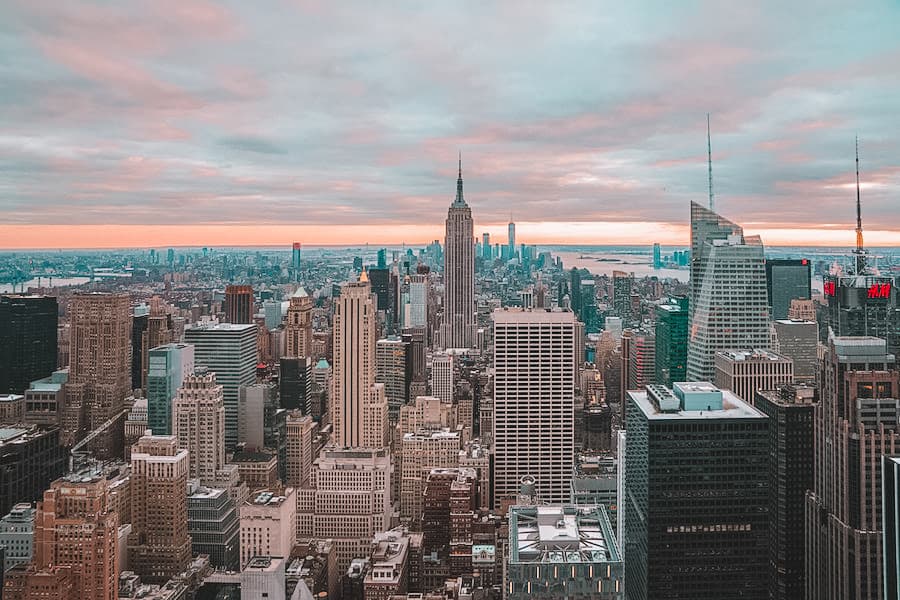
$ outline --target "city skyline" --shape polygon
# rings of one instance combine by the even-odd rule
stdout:
[[[78,248],[183,245],[233,245],[424,242],[439,238],[457,151],[463,151],[476,229],[501,239],[512,207],[520,239],[528,243],[685,243],[689,200],[703,201],[707,196],[705,118],[710,112],[716,209],[771,244],[853,245],[854,137],[860,138],[863,217],[869,246],[897,243],[900,218],[892,203],[900,186],[894,106],[900,82],[896,69],[898,8],[800,5],[788,14],[775,5],[731,6],[708,2],[656,11],[574,5],[511,10],[510,6],[393,7],[370,14],[358,6],[291,3],[272,13],[246,5],[193,1],[147,6],[78,2],[52,7],[16,1],[0,9],[9,32],[0,42],[4,55],[16,58],[0,71],[3,88],[0,153],[5,162],[0,217],[5,225],[0,248]]]

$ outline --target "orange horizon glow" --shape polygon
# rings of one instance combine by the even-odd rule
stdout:
[[[282,225],[218,224],[153,226],[129,225],[6,225],[0,229],[0,250],[57,249],[117,249],[150,247],[253,246],[288,246],[296,240],[307,246],[353,246],[369,244],[398,245],[422,245],[444,238],[444,226],[403,224],[378,226],[370,225]],[[665,245],[685,246],[689,244],[689,226],[657,222],[516,222],[516,242],[539,245],[650,245],[656,242]],[[761,235],[764,244],[772,246],[828,246],[851,247],[856,243],[853,230],[814,228],[752,228],[747,227],[744,233]],[[866,245],[874,247],[900,246],[900,231],[874,230],[865,232]],[[482,233],[490,233],[492,243],[506,243],[508,223],[476,224],[475,235],[480,242]]]

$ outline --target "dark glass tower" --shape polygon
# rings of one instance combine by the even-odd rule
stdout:
[[[788,312],[792,299],[811,299],[811,273],[809,259],[766,259],[766,280],[769,305],[772,313],[772,318],[776,320],[788,318]]]
[[[57,330],[58,316],[57,301],[55,297],[8,295],[0,297],[0,393],[11,393],[22,394],[28,388],[31,381],[49,376],[57,367]]]
[[[685,297],[674,298],[657,307],[657,317],[655,329],[656,347],[655,379],[657,383],[668,386],[677,381],[683,381],[686,376],[688,329],[689,317],[688,304],[689,300]]]
[[[625,525],[626,591],[628,600],[689,600],[768,599],[768,562],[768,420],[765,415],[727,391],[722,391],[707,383],[677,383],[673,390],[655,384],[644,391],[628,391],[626,420]]]

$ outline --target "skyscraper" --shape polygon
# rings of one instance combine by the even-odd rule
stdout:
[[[793,363],[791,359],[766,350],[734,350],[718,351],[715,356],[715,384],[721,389],[727,389],[746,402],[754,404],[757,391],[778,389],[783,385],[793,383]]]
[[[311,414],[312,410],[311,402],[313,394],[312,366],[312,360],[304,356],[299,357],[282,357],[279,361],[279,394],[281,407],[290,410],[299,409],[305,414]]]
[[[314,422],[311,416],[302,414],[298,411],[290,411],[286,419],[286,449],[285,484],[297,488],[307,485],[314,460],[314,438],[318,431],[318,424]]]
[[[488,261],[492,259],[492,248],[490,238],[490,233],[486,232],[482,234],[482,258]]]
[[[440,340],[443,348],[470,348],[475,346],[474,258],[473,225],[471,210],[465,201],[463,195],[463,182],[460,162],[456,198],[449,208],[446,226],[444,268],[444,309]]]
[[[184,378],[194,372],[194,348],[191,344],[173,343],[149,349],[148,356],[147,389],[148,426],[155,435],[172,435],[172,402],[182,384]]]
[[[770,572],[766,578],[770,585],[770,598],[774,600],[802,599],[805,588],[805,568],[804,564],[805,526],[804,508],[806,492],[813,487],[814,432],[813,417],[816,396],[814,387],[787,385],[776,391],[761,391],[756,393],[755,407],[769,417],[769,550]]]
[[[115,600],[118,596],[119,561],[117,540],[119,516],[111,503],[107,480],[102,475],[78,473],[70,477],[56,480],[43,495],[43,501],[39,502],[35,519],[34,567],[41,570],[57,565],[71,566],[76,575],[77,597],[104,600]]]
[[[132,531],[128,541],[129,565],[145,582],[162,584],[185,569],[191,557],[191,539],[188,534],[187,489],[190,461],[187,449],[178,449],[176,437],[172,436],[144,436],[132,447],[131,464],[131,514]]]
[[[301,253],[301,242],[293,242],[292,249],[292,258],[291,265],[293,276],[294,281],[299,280],[299,276]]]
[[[428,323],[428,281],[427,276],[418,274],[405,276],[401,300],[400,323],[403,328],[425,328]]]
[[[575,315],[568,311],[498,309],[493,312],[495,349],[494,408],[493,436],[495,447],[494,500],[498,507],[502,499],[516,498],[523,475],[536,478],[538,494],[543,501],[561,503],[567,500],[574,458]]]
[[[897,427],[900,408],[900,373],[895,367],[895,356],[888,352],[885,340],[873,337],[850,337],[830,336],[825,355],[820,402],[815,407],[815,480],[813,489],[806,497],[806,598],[821,600],[866,599],[883,600],[881,456],[900,454],[900,432]]]
[[[342,285],[340,296],[336,299],[333,327],[333,346],[334,358],[330,410],[331,423],[333,427],[333,440],[338,446],[376,448],[385,447],[387,439],[387,403],[383,384],[375,383],[376,319],[376,305],[365,270],[358,281]]]
[[[254,324],[224,324],[202,322],[185,329],[185,341],[194,345],[195,365],[206,367],[215,374],[218,384],[222,385],[225,405],[225,433],[226,449],[233,449],[237,442],[238,432],[238,386],[252,384],[256,381],[257,348],[256,339],[258,327]]]
[[[409,380],[409,372],[407,356],[408,342],[396,337],[379,339],[376,344],[375,369],[375,381],[384,385],[385,394],[388,405],[388,414],[391,422],[395,423],[399,416],[400,407],[406,403]]]
[[[811,267],[808,259],[767,259],[765,263],[766,267],[766,275],[767,291],[772,318],[776,320],[788,318],[788,313],[792,299],[807,300],[811,298]]]
[[[225,465],[225,412],[222,386],[217,384],[216,375],[205,367],[198,367],[194,373],[185,377],[174,401],[174,434],[180,448],[188,451],[190,460],[189,478],[208,482],[215,481],[217,471]]]
[[[508,225],[508,258],[511,260],[516,257],[515,224],[514,222],[510,221]]]
[[[883,521],[884,531],[883,535],[884,599],[900,597],[900,457],[886,456],[882,457],[883,507]]]
[[[57,339],[58,311],[56,298],[40,296],[5,295],[0,297],[0,393],[10,393],[23,394],[31,382],[48,376],[56,369],[57,359]]]
[[[71,327],[70,340],[70,372],[66,390],[66,406],[63,419],[63,445],[71,445],[124,409],[124,401],[131,391],[131,349],[132,315],[130,297],[126,294],[92,294],[75,294],[70,300],[68,310]],[[92,447],[100,458],[108,458],[122,455],[122,439],[110,428],[95,438]]]
[[[624,527],[625,589],[629,600],[742,598],[761,600],[768,598],[768,422],[767,416],[733,395],[704,382],[673,384],[673,389],[653,384],[644,391],[629,391],[627,400],[626,429]]]
[[[660,243],[653,243],[653,257],[652,255],[653,262],[653,268],[658,269],[662,268],[662,261]]]
[[[687,359],[688,325],[688,298],[673,298],[657,307],[655,331],[656,348],[655,357],[656,383],[661,385],[670,386],[675,381],[685,380]]]
[[[690,340],[688,351],[687,378],[692,381],[712,381],[715,373],[714,356],[716,351],[737,348],[753,348],[768,349],[770,341],[769,316],[763,245],[758,236],[744,236],[742,228],[696,203],[691,202],[691,263]]]
[[[285,330],[286,338],[286,357],[312,357],[312,315],[313,301],[301,286],[290,298],[287,313]]]
[[[453,363],[453,356],[446,353],[435,353],[432,360],[431,383],[432,395],[439,398],[444,402],[448,404],[452,403],[454,392]]]
[[[254,295],[252,287],[248,285],[227,285],[225,291],[225,304],[226,322],[234,324],[244,324],[253,323],[254,309]]]

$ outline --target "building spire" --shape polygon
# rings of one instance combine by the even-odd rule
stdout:
[[[863,234],[861,214],[860,184],[859,173],[858,135],[856,138],[856,151],[855,155],[856,173],[856,215],[857,219],[856,230],[856,247],[855,251],[856,261],[856,274],[861,275],[865,274],[867,269],[866,260],[866,254],[863,242]]]
[[[456,197],[452,205],[454,207],[462,207],[466,206],[463,194],[463,182],[461,168],[461,150],[459,153],[459,165]]]
[[[709,205],[709,210],[715,212],[714,205],[714,199],[713,186],[712,171],[711,148],[710,121],[710,114],[707,112],[707,127],[708,149],[708,183]]]

